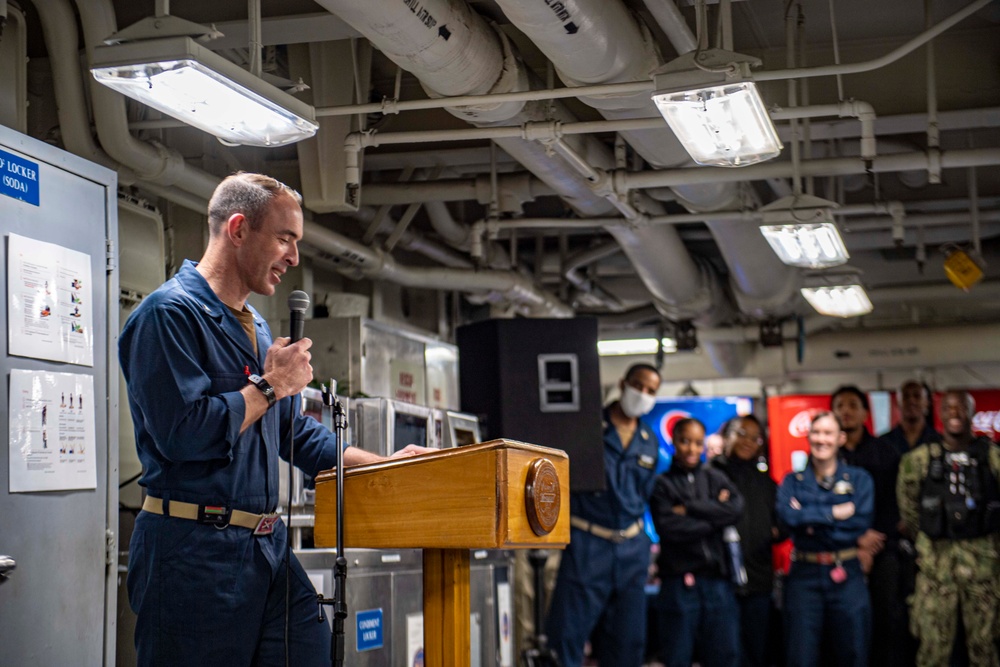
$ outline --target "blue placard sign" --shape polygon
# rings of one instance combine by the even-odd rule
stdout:
[[[0,193],[7,196],[38,206],[39,202],[39,169],[37,163],[21,158],[5,151],[0,150]]]
[[[375,609],[358,612],[356,616],[357,640],[356,645],[359,652],[368,650],[379,649],[383,647],[383,613],[382,609]]]

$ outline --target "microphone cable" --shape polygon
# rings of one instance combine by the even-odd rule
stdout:
[[[296,400],[298,396],[301,411],[301,393],[291,396],[288,440],[289,446],[286,515],[285,583],[285,610],[284,627],[285,667],[291,667],[290,652],[290,623],[291,605],[290,570],[292,554],[292,506],[294,479],[294,434],[296,414]],[[296,290],[288,296],[288,306],[290,313],[290,345],[303,338],[303,325],[304,315],[310,304],[309,296],[304,291]]]

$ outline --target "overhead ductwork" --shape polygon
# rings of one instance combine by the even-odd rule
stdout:
[[[460,0],[430,0],[422,3],[420,17],[404,3],[359,3],[348,0],[318,0],[320,4],[359,31],[391,60],[417,77],[430,97],[507,92],[527,89],[529,78],[507,39]],[[704,321],[722,321],[731,311],[710,267],[696,263],[672,228],[642,225],[620,226],[610,230],[650,290],[664,315],[677,319],[710,318]],[[575,167],[537,142],[507,138],[496,140],[499,145],[549,186],[583,216],[605,215],[614,210],[608,199],[612,192],[600,197]],[[478,126],[520,125],[526,122],[554,120],[568,122],[576,119],[559,103],[521,102],[448,109],[451,113]],[[611,150],[590,136],[572,135],[561,140],[591,168],[610,170],[615,164]],[[662,213],[662,206],[646,197],[639,205],[653,214]],[[447,26],[447,39],[441,32]]]
[[[86,120],[89,116],[79,74],[75,18],[68,0],[35,0],[51,59],[61,126],[67,148],[83,157],[117,170],[123,183],[134,183],[200,213],[207,211],[207,202],[221,178],[189,165],[174,151],[136,139],[129,133],[124,97],[93,81],[91,91],[100,147],[93,140]],[[572,309],[533,285],[530,280],[511,272],[469,270],[464,260],[414,234],[403,234],[400,245],[455,268],[437,269],[412,268],[397,264],[387,253],[369,248],[310,221],[305,221],[304,240],[339,265],[363,266],[365,277],[385,279],[413,287],[488,294],[495,300],[508,299],[530,313],[554,317],[572,317]],[[110,0],[80,0],[78,4],[88,53],[118,29]]]
[[[650,73],[663,62],[648,31],[619,0],[568,0],[563,3],[564,11],[556,14],[546,4],[527,0],[497,0],[510,21],[529,37],[553,63],[562,80],[569,86],[617,83],[648,80]],[[756,227],[729,220],[713,220],[710,211],[741,208],[741,194],[737,183],[678,186],[673,189],[680,203],[693,212],[705,212],[705,220],[730,270],[730,282],[737,302],[743,312],[760,317],[786,315],[796,302],[800,279],[798,270],[780,263]],[[670,168],[688,164],[690,158],[664,122],[662,129],[620,132],[630,145],[654,168]],[[597,109],[608,120],[656,117],[660,116],[647,92],[640,94],[580,97],[582,101]],[[676,20],[671,34],[680,35],[679,52],[696,42],[679,13],[667,13],[661,20]],[[663,263],[653,262],[651,266],[665,270]],[[577,28],[571,32],[565,28],[570,22]]]
[[[359,277],[386,280],[408,287],[449,291],[480,292],[491,296],[491,301],[509,301],[522,307],[532,316],[571,317],[575,314],[573,309],[562,303],[554,296],[536,287],[531,280],[513,271],[471,271],[462,269],[409,267],[399,264],[387,253],[379,249],[372,248],[313,223],[305,228],[302,243],[302,250],[305,254],[333,262],[342,267],[354,267]]]

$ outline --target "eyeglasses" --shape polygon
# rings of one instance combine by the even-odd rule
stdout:
[[[752,438],[749,433],[745,430],[741,429],[736,429],[733,433],[737,436],[751,441],[758,445],[762,445],[764,441],[762,436],[758,435]]]

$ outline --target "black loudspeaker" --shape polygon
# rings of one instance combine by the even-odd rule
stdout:
[[[596,491],[605,489],[602,430],[602,411],[597,344],[598,328],[595,318],[570,319],[506,319],[488,320],[457,328],[456,336],[460,357],[460,389],[462,411],[479,415],[484,440],[506,438],[564,450],[570,458],[570,482],[572,491]]]

